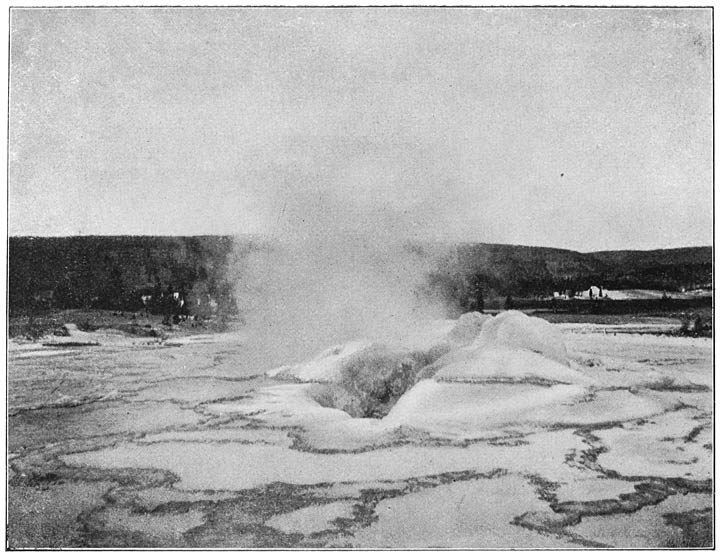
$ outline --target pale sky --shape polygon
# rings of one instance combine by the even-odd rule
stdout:
[[[708,9],[362,9],[78,8],[74,9],[14,9],[11,13],[11,63],[9,169],[9,235],[299,233],[333,234],[335,230],[390,233],[409,237],[542,245],[581,250],[660,248],[712,244],[712,12]]]

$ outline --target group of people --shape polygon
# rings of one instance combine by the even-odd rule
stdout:
[[[141,299],[144,307],[147,312],[159,313],[163,314],[163,324],[177,323],[188,318],[187,306],[184,291],[175,291],[170,285],[164,290],[157,284],[152,294],[142,295]]]

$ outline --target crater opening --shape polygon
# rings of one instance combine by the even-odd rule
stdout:
[[[343,364],[340,371],[340,378],[337,383],[317,384],[311,389],[311,396],[323,407],[339,409],[356,418],[370,418],[381,419],[387,415],[403,394],[425,375],[422,371],[436,361],[450,350],[449,344],[438,344],[430,349],[408,352],[396,352],[382,346],[373,346],[356,354]]]

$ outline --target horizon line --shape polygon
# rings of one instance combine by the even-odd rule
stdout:
[[[699,248],[709,248],[714,250],[714,243],[695,245],[685,245],[673,247],[641,248],[627,248],[582,250],[548,245],[533,245],[517,243],[508,243],[489,241],[450,239],[427,239],[407,238],[406,241],[414,241],[424,243],[472,244],[506,246],[513,247],[561,250],[586,254],[608,252],[642,252],[675,250]],[[61,235],[12,235],[8,234],[7,239],[62,239],[85,238],[196,238],[205,237],[261,239],[271,241],[279,239],[267,234],[253,233],[216,233],[194,234],[91,234]]]

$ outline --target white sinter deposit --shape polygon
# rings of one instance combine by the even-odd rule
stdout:
[[[438,322],[433,334],[426,326],[421,333],[408,333],[406,341],[392,346],[383,346],[365,341],[356,341],[330,348],[309,361],[272,370],[266,374],[287,383],[258,390],[250,399],[208,405],[207,410],[220,414],[240,414],[271,426],[297,427],[302,445],[311,450],[366,450],[400,441],[436,441],[459,442],[515,435],[547,428],[617,422],[660,414],[671,406],[670,402],[657,396],[641,396],[631,390],[601,390],[602,383],[581,367],[570,362],[561,330],[549,323],[514,310],[492,317],[475,313],[463,315],[452,328],[446,321]],[[420,350],[419,338],[427,342]]]

